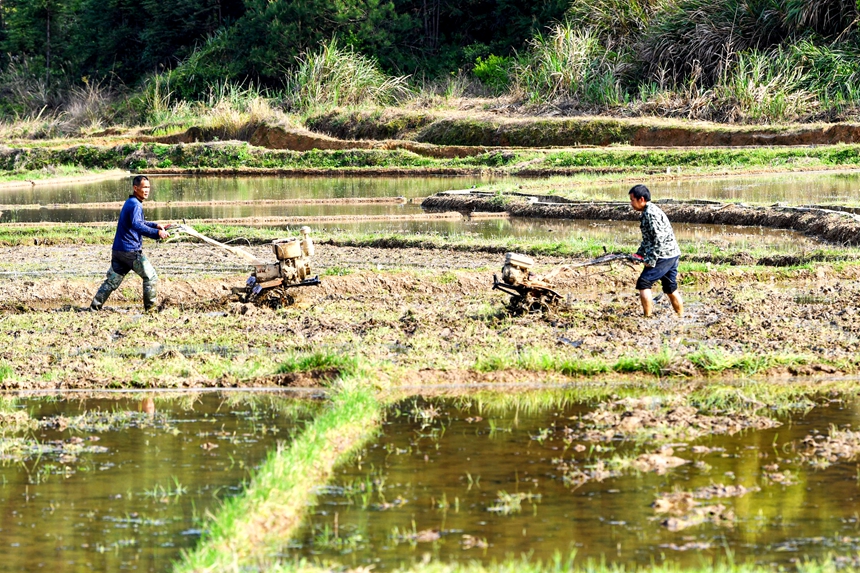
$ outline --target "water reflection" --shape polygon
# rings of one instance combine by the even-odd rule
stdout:
[[[609,246],[625,243],[637,244],[641,239],[641,232],[637,221],[609,221],[515,218],[499,218],[456,221],[365,221],[307,224],[319,232],[339,230],[356,232],[388,234],[392,233],[449,236],[472,236],[484,239],[527,238],[560,241],[583,238],[599,241]],[[759,247],[767,245],[782,246],[789,244],[812,247],[820,243],[792,230],[726,225],[710,225],[673,223],[673,228],[678,239],[683,242],[718,241],[720,245],[727,244],[741,246],[746,242]]]
[[[146,216],[147,220],[166,221],[173,221],[185,219],[224,219],[241,218],[350,216],[419,215],[423,213],[419,204],[394,204],[298,205],[236,204],[200,205],[176,207],[168,206],[161,207],[146,205]],[[41,222],[55,222],[72,223],[116,221],[121,206],[92,208],[82,203],[81,207],[71,208],[13,209],[3,212],[0,221],[24,223]]]
[[[690,462],[663,475],[633,471],[576,487],[565,483],[558,461],[575,459],[586,469],[631,451],[635,444],[615,441],[594,449],[587,444],[566,442],[560,429],[573,424],[588,408],[577,404],[548,406],[529,411],[515,405],[492,411],[476,403],[462,408],[452,401],[402,403],[391,411],[382,437],[357,462],[344,469],[319,499],[319,505],[288,553],[293,557],[333,559],[347,566],[373,566],[377,571],[419,561],[427,554],[442,561],[497,561],[526,554],[546,562],[559,550],[563,555],[575,550],[580,563],[590,558],[620,565],[645,565],[666,560],[692,567],[701,566],[701,556],[718,557],[731,552],[736,562],[789,564],[792,560],[840,555],[853,558],[860,547],[860,502],[855,463],[842,461],[820,471],[796,455],[801,440],[815,429],[825,434],[832,423],[841,426],[858,422],[856,407],[837,404],[821,407],[778,428],[672,444],[674,454]],[[651,506],[660,493],[701,488],[714,484],[737,485],[760,489],[740,497],[709,500],[706,504],[723,504],[736,518],[724,524],[705,523],[678,531],[670,530]]]
[[[233,177],[192,177],[152,176],[152,201],[252,201],[286,199],[375,197],[424,197],[443,190],[468,188],[490,181],[479,177],[411,177],[405,178],[366,177]],[[131,186],[129,178],[59,186],[13,188],[0,190],[0,204],[73,204],[120,201],[128,197]]]
[[[264,204],[253,201],[366,197],[395,197],[420,198],[440,191],[468,188],[493,182],[476,177],[342,178],[299,177],[283,178],[240,177],[232,178],[156,177],[153,181],[153,199],[161,204],[147,206],[147,219],[158,220],[288,217],[344,217],[421,215],[420,200],[403,204]],[[705,179],[692,181],[660,181],[651,185],[655,198],[735,200],[763,203],[786,202],[792,204],[816,203],[860,205],[853,190],[860,184],[860,173],[827,173]],[[561,240],[573,233],[600,238],[618,233],[634,237],[638,232],[634,223],[619,222],[516,220],[452,221],[351,221],[344,219],[334,225],[330,222],[310,223],[317,229],[341,228],[361,232],[439,233],[444,235],[470,233],[486,238],[527,236]],[[0,190],[0,203],[7,205],[66,205],[66,208],[6,209],[0,216],[0,222],[84,222],[115,221],[120,205],[95,207],[86,204],[123,201],[128,195],[129,180],[109,180],[79,185]],[[726,227],[674,225],[681,238],[702,238],[718,235],[724,240],[792,241],[803,240],[796,233]],[[626,196],[629,185],[623,184],[565,190],[565,179],[553,178],[551,184],[559,190],[580,199],[617,200]],[[240,201],[248,203],[177,206],[163,205],[172,201]]]
[[[782,202],[793,205],[805,204],[860,205],[856,191],[860,185],[860,172],[843,172],[839,173],[800,173],[735,177],[717,177],[693,180],[657,181],[649,185],[654,199],[671,198],[681,200],[702,199],[769,204]],[[630,184],[616,184],[587,189],[581,192],[584,198],[600,198],[606,200],[624,200]]]
[[[63,570],[120,570],[167,571],[182,549],[191,547],[201,535],[201,517],[219,506],[219,500],[238,494],[244,481],[278,440],[288,440],[291,432],[314,412],[316,403],[269,395],[213,394],[171,396],[147,396],[142,398],[69,400],[48,398],[19,400],[13,409],[4,403],[4,413],[28,412],[40,423],[12,433],[6,425],[0,435],[0,509],[2,516],[0,523],[0,571]]]

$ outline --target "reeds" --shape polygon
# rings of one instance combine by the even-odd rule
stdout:
[[[286,77],[287,97],[291,109],[298,111],[320,110],[338,106],[352,106],[368,104],[391,104],[410,93],[406,76],[389,76],[383,73],[375,60],[359,53],[350,47],[340,47],[338,39],[334,38],[320,46],[316,52],[309,52],[300,57],[296,68]]]
[[[803,88],[803,69],[792,64],[791,58],[775,57],[771,54],[753,51],[737,55],[737,63],[727,71],[723,79],[715,89],[715,97],[727,110],[726,119],[730,121],[775,122],[805,116],[819,104],[815,94]]]
[[[575,28],[569,24],[557,24],[547,37],[538,36],[531,43],[530,50],[523,60],[515,66],[512,91],[519,97],[536,101],[549,101],[563,97],[575,99],[587,103],[606,105],[616,105],[625,99],[615,72],[618,55],[605,49],[595,34]]]
[[[668,0],[577,0],[572,2],[565,15],[568,22],[573,23],[577,28],[589,30],[592,34],[604,41],[611,41],[616,43],[627,42],[635,39],[645,31],[655,15],[669,4]]]
[[[836,45],[816,45],[807,39],[796,43],[778,47],[767,52],[753,51],[738,54],[736,63],[726,73],[714,89],[715,105],[723,107],[728,121],[769,122],[791,120],[804,120],[819,116],[830,117],[860,104],[860,89],[856,86],[860,75],[860,62],[849,49]]]
[[[720,121],[758,123],[818,119],[837,119],[846,113],[856,113],[860,103],[857,86],[857,24],[860,18],[856,4],[845,0],[731,0],[722,3],[708,0],[682,0],[675,2],[660,0],[595,0],[591,2],[574,2],[567,13],[568,22],[556,25],[546,37],[538,36],[515,67],[512,93],[521,100],[541,102],[572,100],[581,108],[607,110],[628,104],[639,113],[668,115]]]

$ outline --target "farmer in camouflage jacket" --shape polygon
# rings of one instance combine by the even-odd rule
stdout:
[[[646,186],[640,184],[633,187],[629,192],[630,202],[633,209],[641,213],[640,224],[642,242],[635,256],[643,261],[645,267],[636,283],[645,317],[650,317],[653,311],[652,285],[659,280],[675,311],[681,316],[683,312],[683,303],[678,289],[677,273],[680,250],[671,225],[665,213],[657,206],[650,202],[650,192]]]

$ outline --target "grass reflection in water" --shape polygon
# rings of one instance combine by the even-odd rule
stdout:
[[[461,563],[454,570],[473,562],[486,566],[527,557],[530,563],[553,564],[559,555],[573,555],[579,567],[591,562],[627,568],[656,565],[700,569],[704,561],[784,567],[805,559],[849,564],[860,546],[857,470],[849,455],[856,436],[841,428],[856,426],[859,411],[854,403],[820,403],[810,410],[808,403],[787,415],[765,407],[752,411],[686,410],[663,397],[615,400],[596,407],[567,399],[562,393],[541,405],[528,400],[410,399],[390,409],[382,437],[320,493],[318,504],[286,553],[292,558],[388,571],[400,567],[432,571],[421,563]]]

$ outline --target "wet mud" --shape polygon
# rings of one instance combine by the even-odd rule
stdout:
[[[767,429],[782,425],[777,421],[769,417],[748,413],[722,416],[704,414],[694,407],[682,405],[671,407],[644,408],[639,405],[631,405],[625,402],[620,402],[600,406],[585,415],[573,426],[564,428],[563,432],[568,439],[595,442],[609,442],[621,439],[635,439],[657,443],[675,440],[692,440],[706,435],[719,434],[733,434],[749,428],[758,429]],[[654,462],[643,460],[642,465],[647,466]]]
[[[109,264],[107,246],[37,246],[1,248],[4,273],[0,281],[1,363],[9,368],[0,385],[8,389],[130,387],[161,388],[283,386],[296,387],[325,386],[327,374],[273,375],[280,363],[296,352],[335,351],[394,368],[390,374],[380,373],[380,383],[429,388],[448,385],[565,383],[587,374],[586,370],[540,366],[541,355],[570,363],[600,361],[606,365],[631,356],[657,356],[660,360],[630,376],[694,377],[723,372],[722,362],[748,357],[726,373],[778,377],[849,374],[856,369],[856,348],[860,338],[860,271],[856,267],[803,269],[787,273],[736,269],[687,274],[693,285],[681,288],[687,302],[685,316],[679,319],[665,300],[658,301],[655,317],[644,321],[634,285],[638,271],[625,267],[577,270],[559,275],[557,288],[565,300],[549,315],[511,316],[506,310],[507,296],[490,288],[503,259],[497,254],[443,250],[319,246],[313,269],[321,274],[321,285],[295,291],[294,305],[276,310],[231,301],[230,287],[243,285],[248,273],[229,256],[197,244],[160,245],[145,251],[159,273],[159,313],[142,316],[141,281],[131,274],[98,315],[85,311]],[[605,411],[599,423],[578,431],[616,437],[641,432],[655,439],[665,433],[664,421],[646,408],[617,406]],[[695,435],[766,426],[757,418],[716,420],[677,408],[670,423],[675,431]],[[768,362],[768,355],[784,355],[788,349],[803,358],[789,363]],[[544,257],[538,270],[569,261],[559,257]],[[603,373],[603,379],[625,379],[624,368]],[[248,248],[262,258],[271,256],[265,244]]]

